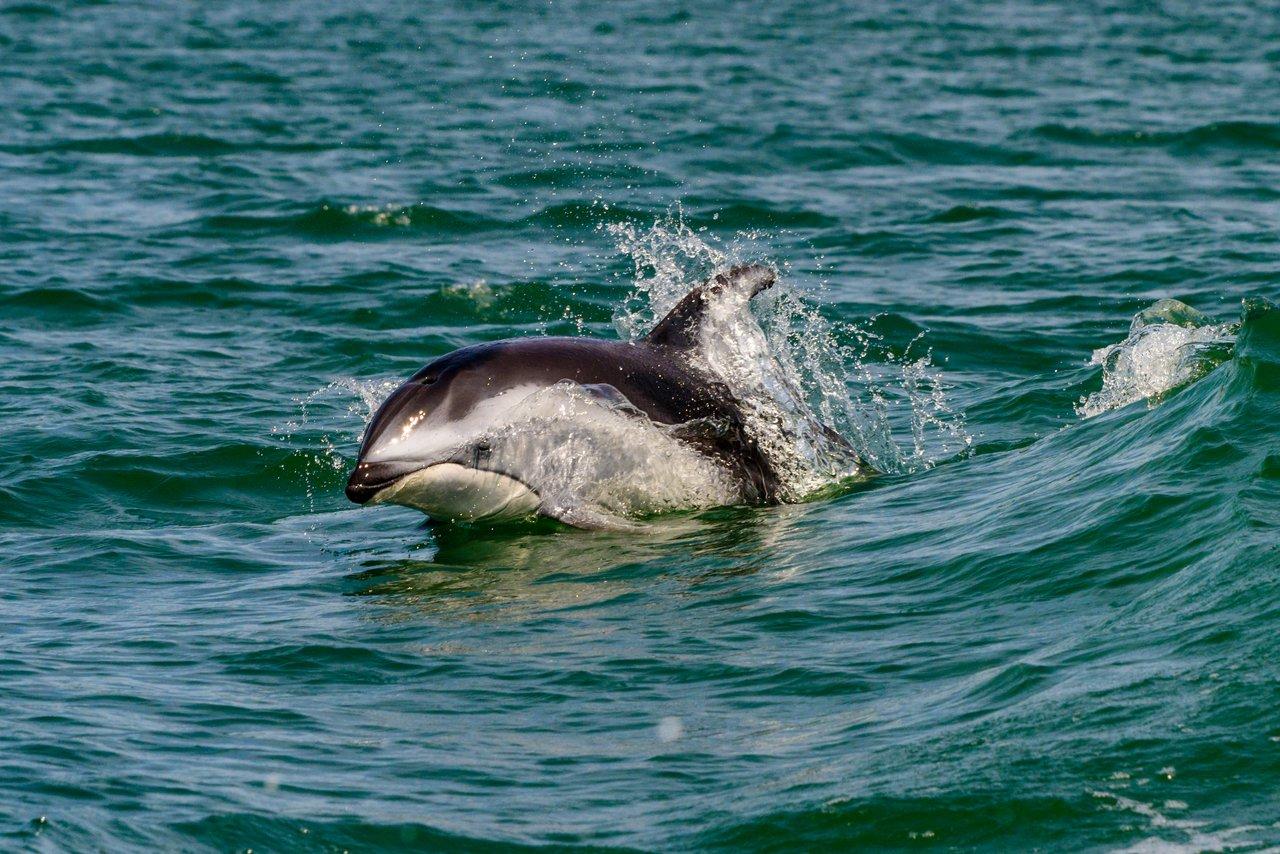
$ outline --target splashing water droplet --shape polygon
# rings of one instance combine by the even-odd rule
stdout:
[[[741,398],[760,442],[786,479],[785,498],[796,501],[858,472],[843,443],[830,438],[825,424],[850,442],[858,458],[880,473],[908,473],[922,470],[967,451],[972,444],[963,416],[948,403],[947,388],[927,351],[919,356],[920,338],[896,355],[879,336],[863,325],[829,320],[790,283],[783,269],[777,286],[752,302],[753,318],[744,312],[727,317],[705,353],[710,368]],[[763,234],[744,231],[721,247],[686,225],[677,212],[643,229],[630,222],[602,225],[631,260],[636,280],[632,292],[615,313],[615,326],[622,337],[636,341],[697,284],[724,267],[759,259]]]
[[[396,380],[360,380],[353,378],[340,378],[296,400],[298,413],[295,418],[271,428],[271,433],[295,451],[302,463],[305,494],[309,509],[314,512],[317,506],[316,484],[331,482],[333,472],[344,472],[350,463],[342,448],[359,444],[363,437],[363,430],[379,405],[400,383]]]

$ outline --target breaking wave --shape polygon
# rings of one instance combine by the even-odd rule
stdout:
[[[1102,388],[1082,398],[1076,405],[1077,414],[1086,419],[1146,398],[1154,405],[1168,393],[1203,376],[1229,358],[1239,323],[1216,323],[1199,311],[1177,300],[1164,298],[1133,317],[1128,336],[1123,341],[1095,350],[1090,363],[1102,367]]]

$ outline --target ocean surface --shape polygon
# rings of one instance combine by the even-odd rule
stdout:
[[[84,3],[20,0],[0,5],[0,762],[0,849],[46,851],[497,851],[521,846],[656,850],[917,849],[1266,850],[1280,839],[1280,312],[1280,17],[1265,3],[565,3]],[[828,485],[800,504],[659,515],[640,534],[579,531],[547,521],[497,528],[432,524],[410,509],[350,505],[342,490],[371,407],[423,363],[458,346],[517,335],[642,333],[658,305],[728,262],[772,263],[781,281],[755,311],[813,405],[885,473]]]

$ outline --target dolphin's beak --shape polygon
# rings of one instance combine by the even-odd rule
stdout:
[[[364,504],[370,501],[377,493],[390,486],[403,477],[423,467],[421,463],[391,462],[361,462],[357,464],[348,481],[345,492],[347,497],[354,503]]]
[[[412,414],[415,410],[426,411],[427,403],[422,397],[427,391],[423,386],[409,381],[396,389],[381,405],[369,421],[360,450],[357,464],[348,481],[345,492],[350,501],[359,504],[367,504],[382,490],[392,485],[402,477],[424,467],[425,463],[400,460],[368,461],[364,458],[387,431],[400,432],[405,426],[405,413]]]

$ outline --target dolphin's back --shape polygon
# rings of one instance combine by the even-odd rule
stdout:
[[[514,339],[489,343],[457,351],[444,358],[466,363],[466,370],[484,374],[484,385],[469,384],[488,396],[510,387],[530,384],[543,386],[566,380],[583,385],[608,385],[618,390],[638,409],[660,424],[675,424],[717,415],[726,404],[724,387],[689,363],[687,359],[645,342],[627,343],[584,338],[549,337]],[[430,374],[431,365],[423,370]]]

